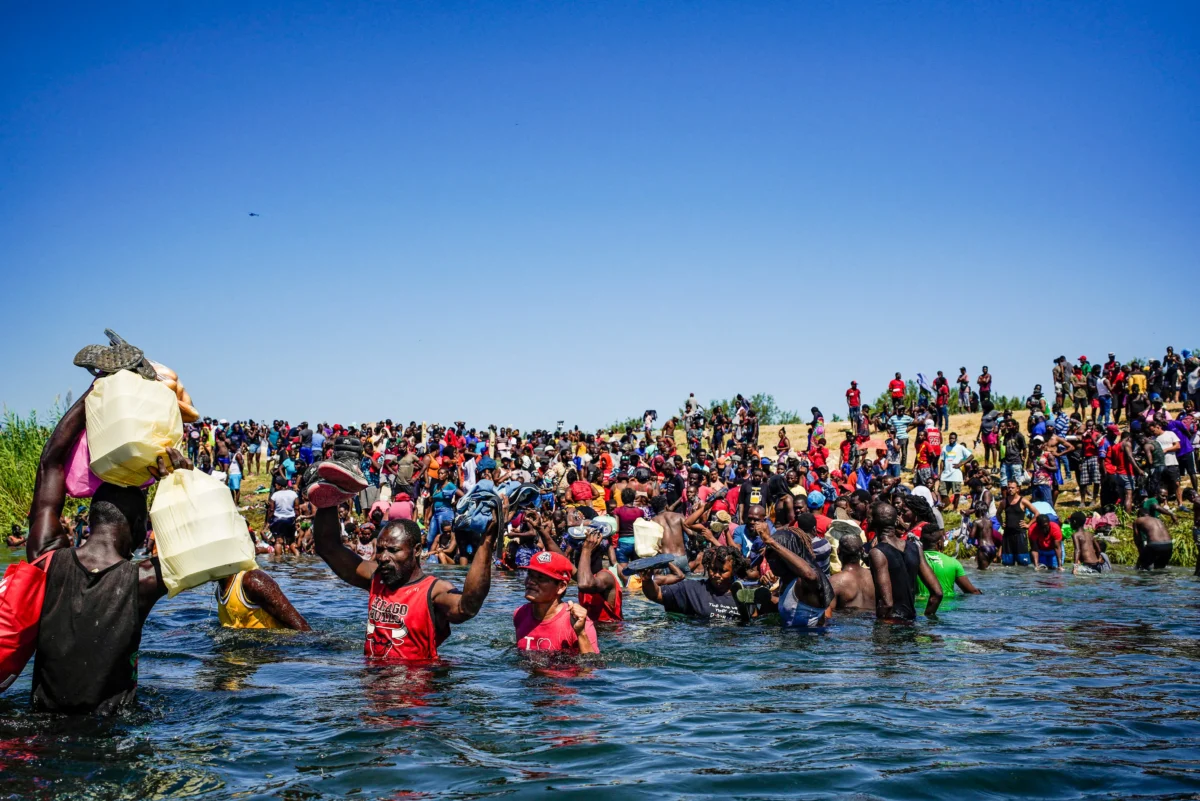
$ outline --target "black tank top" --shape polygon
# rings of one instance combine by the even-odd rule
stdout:
[[[1011,534],[1020,529],[1024,516],[1024,511],[1019,504],[1015,505],[1006,505],[1004,509],[1004,533]]]
[[[914,540],[906,540],[904,552],[881,540],[876,546],[886,558],[891,585],[893,601],[892,608],[892,616],[904,620],[916,620],[915,599],[920,557],[920,547]]]
[[[91,573],[79,561],[73,548],[64,548],[50,559],[34,664],[32,696],[34,706],[48,711],[108,714],[134,698],[136,691],[138,654],[143,623],[138,608],[138,566],[131,562],[123,560],[99,572]]]

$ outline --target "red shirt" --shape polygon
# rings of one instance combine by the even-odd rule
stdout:
[[[394,589],[389,589],[376,574],[372,579],[369,598],[367,631],[363,654],[369,657],[393,660],[432,660],[438,658],[437,648],[449,634],[449,626],[438,630],[433,621],[430,596],[437,577],[428,575]]]
[[[847,401],[849,406],[860,406],[861,396],[860,390],[856,388],[847,389],[846,395]]]
[[[1057,550],[1057,545],[1063,541],[1061,526],[1051,520],[1045,530],[1036,522],[1029,527],[1028,534],[1028,539],[1031,547],[1039,551],[1052,551]]]
[[[613,622],[623,620],[622,611],[622,588],[618,579],[615,585],[615,600],[611,605],[603,594],[595,593],[579,592],[579,602],[587,611],[590,620],[596,622]]]
[[[894,379],[889,382],[889,387],[892,397],[897,398],[903,398],[905,391],[905,382],[899,379]]]
[[[569,607],[565,603],[548,619],[540,621],[534,620],[530,604],[525,604],[514,611],[513,620],[516,633],[516,642],[518,650],[533,651],[560,651],[579,652],[578,636],[572,625]],[[599,652],[595,629],[589,618],[585,623],[585,633]]]

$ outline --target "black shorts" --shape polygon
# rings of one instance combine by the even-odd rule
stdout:
[[[287,519],[277,519],[270,524],[269,529],[273,536],[273,541],[281,540],[288,545],[292,544],[296,538],[296,522],[294,517]]]
[[[1177,455],[1178,461],[1178,468],[1181,476],[1186,475],[1194,477],[1197,475],[1195,455],[1195,450],[1185,455]]]
[[[1180,480],[1180,469],[1178,465],[1168,465],[1163,470],[1161,477],[1161,483],[1167,490],[1169,496],[1174,496],[1179,488]]]
[[[1173,551],[1173,542],[1161,542],[1159,543],[1149,543],[1143,547],[1136,565],[1137,569],[1161,569],[1166,567],[1170,561]]]

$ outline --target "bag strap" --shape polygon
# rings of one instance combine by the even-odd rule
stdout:
[[[51,558],[59,549],[53,549],[36,558],[31,564],[43,570],[43,572],[48,572],[49,562]]]

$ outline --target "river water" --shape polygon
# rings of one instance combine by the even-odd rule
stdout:
[[[976,798],[1168,798],[1200,795],[1200,651],[1196,599],[1200,581],[1180,569],[1145,576],[1123,569],[1099,579],[1000,568],[970,575],[986,595],[948,600],[938,621],[909,627],[879,626],[868,616],[843,616],[826,635],[805,635],[770,627],[696,623],[676,618],[639,598],[626,602],[628,622],[600,630],[602,656],[591,663],[535,663],[514,651],[511,613],[522,601],[518,576],[499,575],[480,617],[454,630],[436,667],[369,666],[361,655],[367,593],[342,585],[320,561],[263,562],[316,630],[310,634],[222,630],[211,593],[202,588],[159,603],[147,624],[140,660],[140,707],[115,720],[63,719],[30,713],[27,701],[30,669],[0,700],[0,797],[27,799],[525,797],[718,798]],[[439,570],[460,584],[462,569]]]

